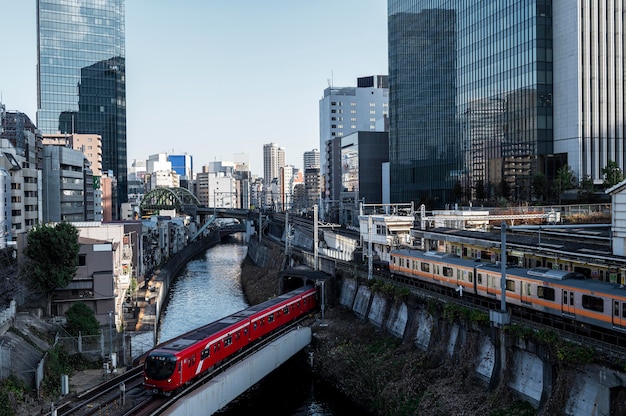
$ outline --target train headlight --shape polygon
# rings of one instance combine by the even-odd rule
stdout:
[[[172,383],[170,382],[173,380],[169,379],[167,381],[168,383]]]

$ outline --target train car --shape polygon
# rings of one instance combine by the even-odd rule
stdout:
[[[507,267],[505,281],[506,300],[508,304],[558,316],[608,329],[626,330],[626,291],[622,285],[587,278],[583,273],[539,267],[530,269],[519,267]],[[454,288],[462,294],[465,290],[483,297],[501,299],[502,293],[501,264],[478,262],[460,258],[452,254],[424,252],[413,250],[396,250],[391,253],[390,270],[394,273],[439,284],[443,286]]]
[[[434,282],[443,286],[461,290],[468,290],[474,294],[476,291],[475,279],[474,281],[476,263],[449,253],[433,252],[424,252],[412,250],[396,250],[391,252],[391,261],[389,264],[390,272],[411,276],[428,281]]]
[[[144,387],[156,393],[167,395],[196,378],[233,354],[266,335],[313,310],[317,307],[317,292],[314,286],[305,286],[275,298],[235,313],[209,324],[191,331],[159,345],[148,353],[144,361]]]

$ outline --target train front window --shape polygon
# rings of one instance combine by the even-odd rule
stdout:
[[[148,377],[155,380],[163,380],[171,377],[176,367],[176,359],[175,355],[165,354],[159,355],[151,355],[147,357],[144,367],[145,372]]]

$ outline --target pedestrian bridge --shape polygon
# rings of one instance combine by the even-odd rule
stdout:
[[[166,410],[159,414],[177,416],[201,416],[212,415],[243,393],[308,345],[310,344],[312,337],[311,327],[299,327],[274,340],[253,354],[248,356],[218,375],[202,386],[178,400]]]

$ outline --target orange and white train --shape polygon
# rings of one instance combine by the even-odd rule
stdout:
[[[535,268],[507,267],[505,280],[506,302],[509,304],[571,319],[582,323],[594,325],[608,329],[626,330],[626,288],[622,285],[587,278],[581,273],[543,268]],[[470,293],[478,296],[501,299],[502,294],[501,279],[501,265],[463,259],[451,254],[436,252],[425,252],[414,250],[396,250],[391,252],[390,272],[452,288],[461,293]]]

